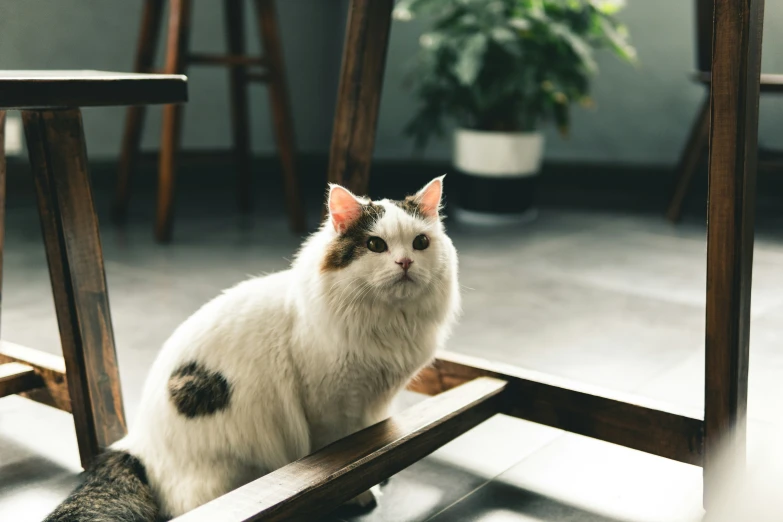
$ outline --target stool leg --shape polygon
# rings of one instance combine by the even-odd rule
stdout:
[[[5,146],[5,120],[6,112],[0,109],[0,308],[2,304],[3,261],[3,255],[5,228],[5,209],[6,187],[6,169]]]
[[[23,119],[37,196],[67,375],[68,386],[82,464],[86,467],[96,455],[126,433],[126,428],[98,226],[89,181],[81,114],[78,109],[23,111]]]
[[[252,208],[252,183],[250,171],[250,145],[249,136],[250,132],[246,66],[230,66],[230,96],[232,129],[234,149],[238,173],[238,203],[241,212],[246,213],[250,212]],[[245,38],[243,8],[243,0],[225,0],[226,28],[227,43],[230,54],[236,56],[245,56]]]
[[[137,165],[143,126],[146,112],[146,106],[134,106],[127,109],[124,133],[112,211],[112,216],[116,223],[124,222],[127,215],[131,177]],[[144,8],[134,67],[135,72],[151,72],[154,64],[154,59],[160,32],[163,10],[163,0],[146,0]]]
[[[749,341],[754,230],[761,53],[764,0],[716,0],[714,26],[709,157],[706,320],[704,490],[706,507],[709,511],[721,496],[721,490],[744,463],[748,385]]]
[[[158,242],[169,242],[172,237],[174,192],[177,154],[180,147],[183,105],[165,105],[163,112],[157,207],[157,213],[155,234]],[[170,5],[165,72],[171,74],[183,74],[186,69],[191,12],[191,0],[171,0]]]
[[[342,184],[357,194],[367,194],[369,183],[369,174],[375,138],[391,19],[393,0],[351,0],[343,54],[340,82],[332,136],[327,181]]]
[[[260,35],[270,77],[268,87],[278,151],[284,179],[284,187],[290,227],[295,233],[303,233],[306,228],[306,218],[302,202],[299,184],[296,171],[296,155],[293,122],[285,76],[284,64],[279,34],[274,0],[256,0]]]
[[[682,153],[677,169],[675,189],[671,198],[666,214],[667,219],[674,223],[680,220],[684,201],[699,163],[706,155],[708,147],[710,114],[709,110],[709,96],[707,96],[694,123],[685,148]]]

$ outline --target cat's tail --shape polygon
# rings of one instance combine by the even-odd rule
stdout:
[[[145,468],[139,459],[124,451],[109,450],[100,456],[87,472],[85,482],[80,486],[43,521],[46,522],[155,522],[159,515],[159,509],[147,480]]]

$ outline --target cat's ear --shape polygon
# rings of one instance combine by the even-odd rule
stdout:
[[[329,191],[328,204],[331,222],[338,233],[342,233],[357,219],[361,216],[362,208],[362,203],[348,190],[338,185],[332,184]]]
[[[414,199],[418,204],[420,212],[424,215],[432,218],[437,217],[441,208],[443,187],[444,174],[432,180],[415,195]]]

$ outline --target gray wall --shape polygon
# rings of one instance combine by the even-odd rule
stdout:
[[[640,54],[640,64],[636,69],[604,55],[599,58],[601,72],[595,81],[594,97],[598,107],[589,111],[576,107],[571,138],[564,140],[550,130],[546,156],[551,159],[608,163],[674,164],[704,92],[686,78],[693,67],[693,4],[687,0],[629,0],[624,16]],[[28,0],[0,2],[0,69],[27,68],[85,68],[127,70],[131,66],[140,14],[140,0]],[[324,152],[328,149],[341,50],[344,13],[347,0],[277,0],[299,145],[304,152]],[[422,25],[393,23],[376,150],[377,158],[399,158],[411,155],[411,145],[400,133],[412,111],[414,101],[401,85],[404,72],[414,54]],[[224,148],[229,146],[226,76],[224,69],[194,68],[190,70],[191,102],[186,113],[184,139],[185,147]],[[84,111],[91,156],[111,158],[119,151],[123,110],[101,108]],[[224,43],[221,1],[196,0],[192,49],[220,52]],[[256,152],[274,151],[264,87],[252,87],[253,141]],[[783,21],[783,7],[769,1],[766,18],[764,71],[783,71],[783,55],[773,52],[783,41],[776,29]],[[773,146],[783,141],[780,123],[783,119],[783,104],[767,97],[761,104],[761,142]],[[158,135],[159,109],[152,109],[143,146],[155,149]],[[426,155],[432,158],[449,158],[449,139],[433,143]],[[256,30],[248,16],[248,34],[255,44]]]
[[[131,70],[141,14],[142,0],[1,0],[0,5],[0,69],[82,69]],[[331,0],[277,0],[297,133],[300,149],[308,152],[326,150],[332,120],[342,35],[337,36],[343,16],[338,2]],[[184,147],[227,148],[230,143],[227,78],[226,68],[194,67],[188,72],[190,80],[190,102],[186,111],[183,139]],[[94,158],[114,157],[119,153],[124,110],[115,108],[85,109],[84,117],[90,155]],[[224,24],[220,0],[194,0],[194,8],[191,47],[194,51],[223,52],[225,48]],[[251,87],[252,140],[257,152],[269,152],[275,149],[271,130],[266,89],[257,85]],[[159,136],[160,108],[151,108],[143,144],[144,148],[156,148]],[[249,49],[258,52],[258,32],[253,18],[246,15]],[[163,63],[162,41],[157,61]],[[247,15],[255,14],[247,2]]]
[[[575,108],[570,139],[563,139],[552,129],[548,129],[547,158],[563,161],[587,161],[605,163],[639,163],[665,165],[674,164],[705,93],[703,88],[690,82],[688,77],[694,66],[694,29],[693,2],[689,0],[627,0],[627,6],[622,15],[639,53],[640,63],[638,67],[631,67],[606,54],[599,55],[600,73],[594,83],[595,110]],[[393,29],[377,147],[377,156],[390,157],[409,153],[410,145],[399,136],[411,111],[411,98],[400,86],[400,78],[415,49],[421,26],[396,23]],[[776,2],[767,2],[763,67],[766,72],[783,72],[783,54],[774,52],[783,45],[783,34],[777,32],[783,21],[783,6]],[[783,104],[776,98],[764,97],[761,103],[760,142],[764,145],[783,147]],[[429,157],[449,157],[451,144],[446,140],[432,145]]]

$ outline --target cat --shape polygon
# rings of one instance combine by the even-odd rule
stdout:
[[[422,367],[430,363],[447,338],[460,310],[457,253],[443,226],[441,214],[443,175],[402,201],[371,201],[335,184],[329,187],[327,220],[304,243],[288,270],[244,281],[210,301],[179,326],[164,345],[147,378],[137,417],[127,436],[113,445],[86,474],[86,481],[47,518],[45,522],[86,521],[148,522],[177,516],[363,428],[387,418],[390,401]],[[371,489],[351,501],[363,506],[376,504]]]

